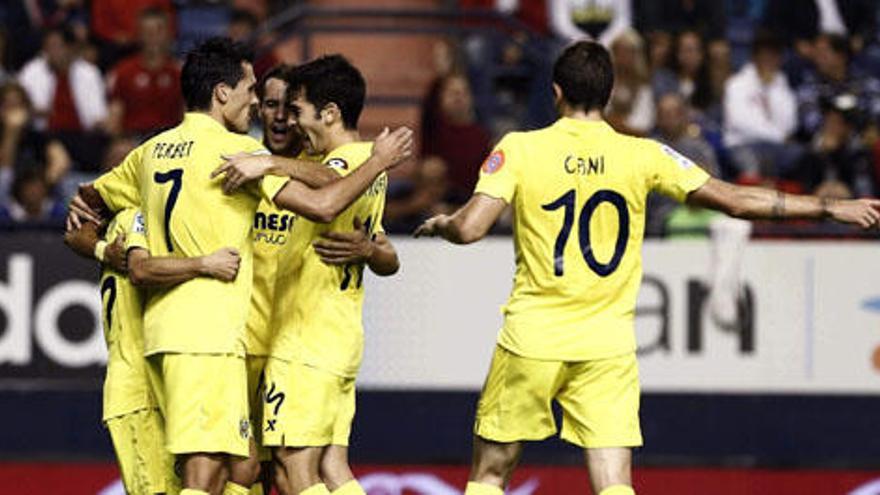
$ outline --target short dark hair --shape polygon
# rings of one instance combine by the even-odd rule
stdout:
[[[212,94],[216,85],[223,83],[233,87],[244,77],[242,62],[251,62],[251,54],[245,45],[233,41],[228,38],[214,37],[203,42],[187,54],[181,73],[181,88],[187,109],[191,111],[202,110],[210,110],[212,99]]]
[[[589,41],[580,41],[566,48],[556,61],[553,70],[553,82],[560,87],[563,97],[567,103],[576,107],[581,107],[586,111],[604,109],[610,97],[614,82],[613,68],[609,52],[602,45]]]
[[[764,29],[759,29],[753,38],[751,50],[754,56],[763,51],[768,51],[781,54],[784,49],[782,39],[771,31]]]
[[[339,107],[345,129],[356,129],[364,104],[366,93],[366,85],[364,79],[359,70],[341,55],[326,55],[297,67],[291,71],[288,80],[290,89],[297,91],[303,90],[305,98],[319,110],[323,109],[328,103],[334,103]]]
[[[293,67],[291,65],[282,63],[274,66],[264,73],[259,82],[256,88],[256,93],[261,103],[265,95],[265,87],[267,82],[271,79],[278,79],[288,83],[289,78],[289,74]]]

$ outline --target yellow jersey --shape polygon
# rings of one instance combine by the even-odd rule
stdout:
[[[516,268],[513,291],[503,311],[505,321],[497,343],[515,354],[535,359],[579,361],[611,357],[635,350],[634,320],[635,306],[642,275],[641,250],[644,232],[646,196],[654,190],[681,201],[707,181],[710,176],[680,153],[651,140],[620,135],[605,123],[562,118],[550,127],[530,132],[514,132],[505,136],[483,164],[475,192],[504,200],[513,207]]]
[[[229,354],[244,355],[245,326],[253,284],[251,231],[254,214],[261,199],[272,200],[288,179],[268,176],[229,196],[222,191],[222,176],[212,179],[209,174],[223,162],[223,156],[243,152],[268,153],[259,142],[247,136],[230,132],[209,116],[201,113],[187,113],[179,126],[156,136],[131,152],[121,164],[95,181],[95,187],[108,207],[114,211],[128,207],[140,207],[144,218],[148,248],[153,256],[199,257],[225,247],[237,249],[242,257],[239,272],[234,282],[229,283],[206,277],[199,277],[170,288],[151,292],[144,311],[145,351],[147,355],[164,352]]]
[[[149,389],[143,353],[143,293],[129,282],[127,275],[116,271],[104,263],[100,281],[100,290],[103,306],[103,328],[108,351],[107,371],[104,385],[103,402],[103,421],[142,409],[157,406]],[[136,209],[130,208],[120,211],[111,221],[106,231],[104,240],[110,244],[121,234],[126,234],[126,245],[133,247],[139,245],[139,238],[136,234],[141,221]]]
[[[262,200],[259,205],[254,217],[253,230],[253,285],[251,303],[246,325],[246,354],[253,356],[267,356],[271,345],[272,335],[270,321],[275,289],[275,283],[279,252],[291,236],[296,235],[293,229],[298,216],[289,211],[279,208],[272,201]],[[314,162],[315,166],[321,166],[321,156],[311,155],[303,151],[296,159]]]
[[[284,248],[280,256],[275,298],[273,308],[272,325],[275,335],[270,356],[286,360],[294,360],[345,377],[354,377],[360,365],[363,348],[362,312],[364,293],[363,284],[364,264],[350,265],[342,267],[325,265],[314,251],[313,244],[326,231],[351,231],[356,217],[365,225],[371,234],[383,231],[381,225],[388,177],[383,173],[374,182],[353,204],[329,224],[319,224],[303,219],[297,220],[296,234]],[[369,159],[372,149],[371,142],[356,142],[340,146],[326,156],[323,163],[342,176],[349,174]]]

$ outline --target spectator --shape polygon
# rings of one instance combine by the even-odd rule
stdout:
[[[51,29],[45,34],[42,53],[25,65],[19,75],[19,81],[26,90],[34,108],[36,118],[35,122],[37,129],[55,131],[71,131],[75,132],[95,129],[106,119],[107,111],[104,86],[101,74],[97,67],[76,57],[73,46],[74,40],[72,33],[65,29]]]
[[[424,157],[436,156],[443,160],[448,172],[450,188],[447,197],[448,201],[454,204],[462,204],[471,194],[475,185],[480,165],[490,149],[490,137],[488,131],[476,122],[471,91],[466,77],[460,74],[452,74],[443,79],[439,86],[436,111],[436,122],[430,123],[431,132],[422,136],[422,153]]]
[[[786,42],[794,46],[797,52],[805,58],[811,58],[813,46],[812,42],[821,32],[849,37],[850,50],[859,51],[876,36],[876,0],[768,0],[763,23],[767,29],[784,37]]]
[[[11,201],[6,205],[0,207],[0,222],[6,223],[41,222],[49,222],[58,223],[62,222],[66,214],[66,208],[62,203],[51,198],[49,188],[44,176],[44,170],[40,167],[28,167],[18,171],[13,183]]]
[[[280,63],[280,61],[272,50],[261,48],[268,46],[270,39],[266,36],[262,36],[257,39],[257,29],[259,25],[259,19],[251,12],[247,10],[233,10],[231,14],[229,24],[227,28],[227,36],[233,40],[250,45],[256,45],[258,55],[255,60],[253,66],[255,74],[258,79],[262,77],[268,70]]]
[[[174,12],[171,0],[91,0],[91,13],[92,29],[95,35],[101,43],[101,67],[109,67],[113,65],[120,59],[134,50],[138,34],[138,23],[141,12],[148,8],[157,8],[166,12],[173,25]]]
[[[32,124],[32,113],[27,94],[22,87],[15,83],[8,83],[0,88],[0,204],[6,204],[14,177],[14,171],[44,163],[57,176],[65,175],[70,166],[70,158],[64,146],[58,141],[47,139],[44,134],[34,131]]]
[[[614,62],[614,87],[606,113],[606,118],[618,131],[642,136],[646,135],[653,129],[655,121],[655,111],[653,95],[651,89],[643,40],[634,30],[628,29],[622,33],[612,42],[611,51]]]
[[[862,120],[859,115],[858,99],[853,95],[840,95],[826,105],[822,126],[813,139],[810,153],[806,156],[803,168],[805,185],[817,195],[841,199],[856,197],[872,197],[879,193],[869,150],[865,146],[859,132],[859,125]]]
[[[624,30],[632,26],[631,0],[549,0],[551,28],[556,36],[568,42],[586,38],[597,41],[607,46]]]
[[[180,66],[170,55],[171,42],[169,21],[166,11],[150,8],[142,12],[139,24],[140,52],[120,62],[108,77],[111,101],[107,128],[115,135],[123,133],[145,136],[158,130],[172,127],[180,121],[183,111],[183,104],[180,87]]]
[[[782,57],[782,46],[774,36],[760,32],[755,38],[752,48],[752,60],[728,81],[724,95],[724,144],[729,148],[731,160],[739,174],[749,177],[764,176],[779,177],[789,173],[799,157],[797,147],[785,143],[797,128],[797,105],[794,93],[781,69]]]
[[[655,135],[657,139],[701,166],[713,176],[718,176],[719,168],[715,152],[709,143],[700,136],[699,127],[692,123],[687,103],[681,95],[676,93],[667,93],[659,98],[657,106],[657,127]],[[668,233],[667,220],[674,218],[677,226],[687,225],[694,228],[704,228],[710,218],[697,210],[691,209],[677,210],[678,203],[664,196],[653,194],[649,196],[647,208],[646,233],[650,235],[660,235]]]
[[[9,66],[9,59],[8,55],[9,53],[8,32],[4,29],[0,27],[0,84],[6,83],[12,76]]]
[[[676,93],[682,96],[689,105],[705,114],[718,114],[719,99],[712,86],[705,48],[702,40],[698,33],[691,31],[686,31],[679,34],[676,40],[673,57],[668,68],[655,73],[652,83],[653,90],[656,98],[669,93]]]
[[[443,202],[448,188],[447,168],[443,160],[437,157],[427,157],[413,171],[410,176],[403,179],[399,178],[389,184],[383,223],[389,232],[402,233],[410,233],[429,216],[439,213],[450,212],[451,208]]]
[[[796,90],[799,114],[799,127],[802,137],[807,140],[821,128],[823,123],[822,104],[833,101],[836,97],[845,94],[853,95],[857,100],[857,106],[865,112],[864,117],[876,123],[880,117],[880,81],[874,77],[862,72],[851,64],[851,53],[848,40],[840,35],[824,34],[818,37],[813,45],[815,71],[807,74],[803,82]]]

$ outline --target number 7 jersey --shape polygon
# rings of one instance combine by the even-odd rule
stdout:
[[[145,351],[147,355],[163,352],[232,354],[244,355],[245,324],[252,290],[252,243],[250,235],[255,212],[261,197],[271,201],[287,180],[272,175],[227,196],[222,190],[223,177],[211,178],[211,172],[223,163],[223,157],[242,152],[266,152],[262,145],[248,136],[233,133],[205,114],[187,113],[181,125],[156,136],[131,152],[122,163],[95,182],[95,188],[112,211],[130,207],[140,207],[144,218],[147,243],[151,256],[202,257],[224,247],[237,249],[242,257],[236,280],[229,283],[206,277],[199,277],[167,289],[150,291],[144,315]]]
[[[710,175],[683,156],[656,141],[620,135],[605,123],[562,118],[551,126],[537,131],[510,133],[503,138],[483,164],[475,192],[504,200],[514,208],[514,239],[517,266],[512,294],[503,310],[505,318],[498,344],[516,354],[535,359],[578,361],[607,358],[635,350],[634,320],[635,306],[642,275],[641,250],[644,232],[647,193],[657,191],[681,201],[707,181]]]

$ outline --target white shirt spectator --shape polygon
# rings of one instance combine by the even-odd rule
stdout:
[[[69,75],[72,96],[81,125],[86,130],[92,129],[107,117],[107,107],[104,82],[100,70],[92,64],[81,59],[76,59],[70,64]],[[41,115],[46,115],[51,111],[56,83],[56,77],[45,57],[41,55],[33,59],[24,66],[17,77],[20,83],[26,90],[36,112]],[[45,130],[48,124],[46,117],[37,117],[34,122],[36,129]]]
[[[797,107],[795,95],[784,74],[779,71],[768,85],[762,82],[754,65],[749,63],[727,81],[724,100],[724,143],[729,147],[760,142],[782,143],[796,130],[797,120]]]
[[[631,0],[551,0],[548,4],[551,27],[556,35],[568,41],[572,41],[584,39],[593,39],[591,35],[579,27],[575,20],[579,16],[584,17],[586,21],[600,23],[607,21],[607,27],[594,39],[607,47],[619,34],[632,25]]]

